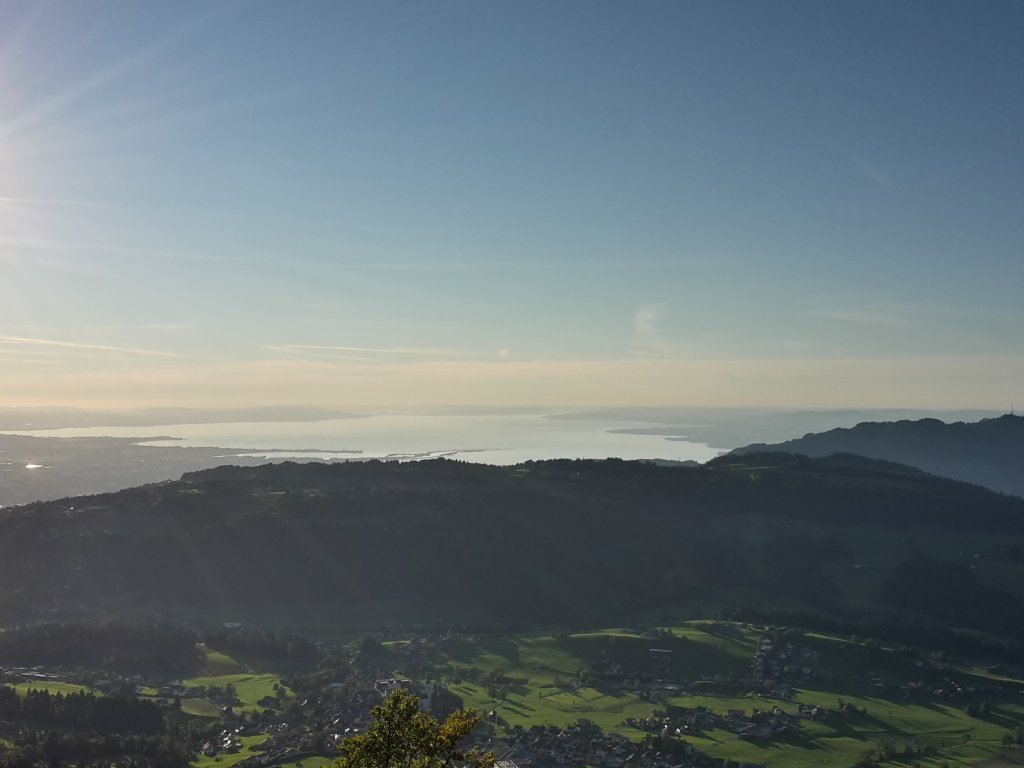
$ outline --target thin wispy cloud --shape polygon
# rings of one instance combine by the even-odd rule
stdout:
[[[0,196],[0,203],[49,206],[98,207],[109,207],[104,203],[90,201],[59,199],[47,199],[31,198]]]
[[[325,368],[337,368],[338,361],[369,363],[380,363],[381,359],[376,357],[342,354],[333,354],[328,358],[311,359],[298,353],[294,347],[266,346],[264,348],[279,355],[281,359],[302,364],[306,366]]]
[[[144,68],[164,58],[184,41],[212,24],[217,16],[222,16],[225,10],[211,6],[199,14],[194,14],[176,28],[163,33],[161,37],[146,41],[133,52],[125,54],[112,64],[100,69],[86,70],[81,78],[47,98],[42,99],[13,115],[0,128],[0,137],[10,136],[31,131],[53,116],[70,110],[81,103],[89,101],[90,97],[136,74]]]
[[[896,185],[888,173],[878,165],[855,153],[847,153],[847,157],[863,177],[877,185],[890,190],[896,190]]]
[[[24,365],[26,361],[24,357],[6,357],[0,356],[0,364]],[[33,359],[30,365],[59,365],[59,361],[51,359]]]
[[[187,322],[167,323],[116,324],[81,326],[91,331],[123,331],[127,330],[136,331],[150,331],[171,333],[194,329],[197,325]]]
[[[186,356],[167,351],[134,348],[110,345],[93,344],[60,340],[10,336],[0,336],[0,344],[9,345],[24,345],[48,348],[84,350],[122,354],[170,358],[186,358]]]
[[[928,352],[1020,352],[1024,313],[1016,289],[1024,280],[1014,196],[1022,175],[1009,164],[1023,125],[998,90],[948,87],[1014,68],[1013,14],[945,13],[930,37],[898,23],[882,44],[859,12],[827,10],[828,30],[840,30],[855,43],[837,49],[817,18],[793,18],[800,61],[830,61],[793,89],[792,57],[771,62],[757,49],[736,51],[738,67],[710,68],[703,88],[688,88],[687,57],[712,60],[740,16],[729,4],[713,4],[706,27],[686,23],[686,8],[668,14],[607,3],[589,21],[601,36],[635,24],[623,54],[638,65],[637,78],[620,78],[614,58],[592,56],[593,40],[568,13],[550,16],[553,33],[539,40],[523,11],[515,20],[480,18],[480,33],[508,43],[508,89],[492,89],[473,69],[448,67],[461,42],[443,35],[466,16],[458,4],[446,4],[399,28],[386,5],[369,4],[356,25],[343,4],[319,4],[294,25],[279,4],[134,5],[117,0],[61,4],[41,1],[0,6],[0,145],[0,351],[4,402],[142,400],[279,401],[499,402],[762,403],[874,397],[908,403],[924,380],[913,366],[889,369],[891,359]],[[559,105],[559,131],[541,130],[552,117],[545,99],[526,100],[509,111],[508,90],[529,91],[541,70],[581,96]],[[440,81],[475,104],[473,110],[442,110],[444,122],[401,120]],[[1010,389],[1016,369],[991,362],[993,387],[966,382],[988,372],[965,365],[963,388],[945,390],[950,405]],[[711,131],[699,122],[681,143],[678,106],[665,91],[688,91],[694,112],[739,129]],[[863,62],[864,44],[890,64],[891,87],[877,88],[877,71]],[[848,366],[811,364],[860,354],[886,361]],[[436,40],[441,55],[424,58],[419,44],[426,28]],[[753,102],[760,104],[757,142],[744,129]],[[906,93],[919,93],[934,110],[906,110]],[[609,100],[636,107],[593,120]],[[751,65],[765,70],[759,81],[734,76]],[[886,391],[899,375],[914,386]],[[922,78],[916,61],[935,63]]]
[[[477,260],[457,262],[438,262],[432,261],[387,263],[389,262],[333,262],[338,266],[349,268],[386,271],[432,272],[485,273],[492,272],[543,273],[578,272],[579,268],[575,264],[553,261],[528,263],[519,260],[501,261],[485,261]],[[683,260],[660,261],[656,260],[646,261],[623,259],[619,260],[600,261],[590,260],[586,263],[588,272],[621,272],[634,273],[638,270],[650,269],[665,270],[678,270],[687,268]]]
[[[0,245],[6,248],[32,250],[69,254],[77,252],[102,256],[177,261],[298,268],[315,268],[341,272],[355,270],[371,272],[484,274],[575,273],[579,268],[573,264],[550,261],[542,263],[524,263],[520,261],[489,261],[442,262],[426,260],[419,262],[362,261],[358,258],[324,256],[320,257],[287,257],[236,255],[137,246],[114,242],[81,241],[31,236],[0,236]],[[633,274],[640,270],[681,270],[686,268],[686,261],[637,261],[624,260],[618,261],[588,262],[588,272],[625,272]],[[53,205],[74,205],[108,207],[120,207],[112,204],[69,201],[52,201]],[[0,198],[0,202],[12,201],[16,198]],[[222,213],[226,217],[234,217],[232,213]]]
[[[131,389],[123,388],[124,372],[95,368],[73,376],[40,376],[25,365],[4,371],[4,395],[30,403],[87,403],[109,407],[178,404],[308,404],[311,400],[335,407],[421,406],[534,406],[540,403],[565,407],[636,405],[637,391],[649,405],[813,407],[877,406],[895,402],[915,403],[918,407],[946,407],[982,386],[987,402],[1008,402],[1024,373],[1024,359],[1021,355],[890,358],[859,358],[783,357],[776,356],[747,359],[663,359],[514,361],[416,360],[412,363],[378,362],[347,366],[274,359],[142,367],[131,374]]]
[[[876,310],[832,309],[816,311],[812,314],[818,317],[859,325],[876,326],[889,326],[906,324],[908,318],[905,314],[893,311]]]
[[[661,326],[666,307],[665,303],[654,303],[639,306],[633,316],[633,327],[634,341],[637,346],[632,352],[641,356],[660,357],[666,357],[672,355],[675,351],[674,345],[667,341],[662,336]]]
[[[268,349],[304,350],[315,351],[348,352],[370,354],[391,354],[421,356],[448,357],[463,357],[468,356],[468,352],[457,350],[425,347],[421,348],[412,347],[381,348],[346,346],[320,345],[286,345],[282,347],[268,347]]]

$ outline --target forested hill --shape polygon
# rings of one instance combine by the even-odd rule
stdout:
[[[835,429],[772,445],[756,444],[735,450],[734,454],[761,453],[770,451],[797,453],[813,457],[821,457],[836,453],[850,453],[897,462],[922,469],[933,474],[978,484],[997,491],[1024,496],[1024,417],[1008,414],[1001,417],[974,422],[945,423],[936,419],[906,420],[890,422],[865,422],[849,429]]]
[[[214,621],[252,621],[294,629],[371,627],[389,624],[460,624],[495,628],[597,624],[640,617],[689,616],[734,607],[780,608],[842,616],[876,608],[917,613],[948,625],[972,627],[1012,637],[1024,637],[1024,501],[907,468],[852,456],[816,460],[790,455],[724,456],[699,469],[617,461],[559,461],[500,467],[436,461],[406,463],[290,464],[216,469],[185,475],[181,480],[103,495],[34,504],[0,511],[0,606],[8,621],[43,615],[104,612]]]

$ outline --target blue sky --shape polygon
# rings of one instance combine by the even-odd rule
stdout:
[[[321,404],[326,405],[703,405],[1008,407],[1023,373],[1024,223],[1024,5],[1013,2],[560,2],[296,2],[96,2],[13,2],[0,5],[0,391],[8,404],[119,405]]]

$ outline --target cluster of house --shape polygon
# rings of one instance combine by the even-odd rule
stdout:
[[[933,668],[924,670],[918,680],[896,681],[874,671],[868,671],[867,676],[870,681],[883,695],[902,698],[907,700],[916,698],[957,700],[962,699],[971,699],[988,695],[997,697],[1005,693],[1004,688],[998,685],[963,685],[961,681],[941,671],[942,665],[934,665],[919,660],[914,666]]]
[[[811,719],[823,719],[829,714],[829,710],[818,706],[798,705],[793,712],[786,712],[781,707],[744,709],[728,709],[722,714],[701,706],[691,708],[675,707],[669,712],[656,710],[651,717],[638,719],[628,718],[622,724],[650,733],[665,734],[679,738],[711,730],[720,730],[732,732],[742,739],[756,740],[777,737],[793,727],[796,720],[804,718]]]
[[[780,698],[788,698],[791,694],[791,684],[800,681],[807,681],[814,678],[818,660],[817,652],[802,646],[781,640],[778,635],[770,634],[763,639],[752,661],[750,677],[750,682],[763,693]]]
[[[30,682],[61,682],[70,680],[70,675],[46,670],[42,667],[27,667],[5,666],[0,668],[0,680],[7,683]]]
[[[79,672],[75,673],[50,669],[39,666],[30,667],[4,666],[0,668],[0,684],[16,684],[20,683],[37,684],[41,689],[52,683],[68,683],[77,684],[102,693],[111,694],[118,691],[127,690],[140,693],[146,684],[145,678],[138,675],[127,676],[121,675],[96,676]]]
[[[395,679],[381,679],[352,686],[345,684],[332,684],[324,687],[319,696],[301,702],[300,714],[285,715],[272,709],[278,702],[270,697],[258,704],[272,708],[264,711],[257,721],[236,715],[237,722],[221,733],[219,742],[209,743],[214,752],[237,750],[241,736],[261,734],[267,736],[259,745],[259,752],[241,762],[242,768],[263,768],[284,763],[291,763],[313,756],[336,757],[340,746],[345,739],[363,732],[372,722],[370,710],[401,687],[419,696],[421,709],[428,708],[436,691],[436,686]],[[335,695],[343,690],[347,695]]]
[[[670,670],[673,659],[673,649],[652,646],[648,650],[648,670],[630,669],[603,658],[594,661],[589,671],[591,675],[586,681],[587,685],[609,691],[628,691],[641,694],[662,692],[671,695],[680,695],[695,685],[714,683],[755,691],[774,698],[788,699],[792,694],[792,685],[818,678],[827,679],[828,675],[820,671],[817,652],[786,639],[783,631],[771,631],[762,640],[751,662],[750,672],[742,676],[710,674],[693,681],[673,679]],[[643,637],[657,641],[663,637],[650,632],[643,632]],[[738,632],[734,625],[728,625],[727,629]]]
[[[582,720],[564,729],[554,726],[535,725],[528,728],[514,725],[502,739],[481,739],[477,746],[493,753],[510,768],[550,768],[554,766],[577,765],[589,765],[601,768],[610,768],[627,764],[638,759],[642,750],[620,734],[608,734],[588,720]],[[667,763],[664,768],[673,764]]]
[[[222,742],[231,737],[230,748],[222,750],[228,752],[237,752],[241,745],[240,737],[263,734],[267,737],[260,743],[259,753],[242,761],[241,765],[252,766],[269,766],[293,762],[312,756],[322,756],[333,757],[337,756],[337,748],[332,744],[321,744],[318,750],[310,742],[310,731],[303,725],[282,720],[270,723],[239,725],[221,732]],[[204,749],[204,754],[211,754]]]
[[[248,734],[243,726],[235,726],[222,730],[217,739],[210,739],[201,746],[201,750],[202,754],[211,757],[221,753],[231,754],[236,753],[241,749],[242,745],[241,737]]]
[[[514,725],[504,738],[481,740],[476,746],[494,753],[498,758],[494,768],[555,768],[584,765],[607,768],[720,768],[725,761],[707,755],[683,740],[677,740],[671,749],[656,744],[634,743],[621,735],[607,733],[586,718],[565,728],[535,725],[529,728]],[[764,768],[758,765],[747,764],[742,768]]]

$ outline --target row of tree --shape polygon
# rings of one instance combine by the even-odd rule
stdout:
[[[8,666],[43,666],[51,668],[82,668],[126,674],[147,674],[171,677],[193,671],[197,662],[196,633],[189,629],[165,623],[140,623],[110,620],[60,623],[50,622],[21,625],[0,633],[0,656]]]
[[[0,745],[0,768],[32,768],[41,765],[57,768],[62,765],[73,765],[77,768],[107,768],[115,763],[120,766],[135,765],[150,768],[187,768],[193,756],[192,751],[168,736],[126,736],[111,734],[100,736],[89,736],[82,733],[66,733],[51,730],[42,732],[30,731],[12,739],[13,746],[7,747]]]
[[[110,696],[99,696],[90,692],[62,693],[52,694],[46,690],[30,690],[22,697],[10,686],[2,686],[0,690],[0,718],[7,720],[22,720],[39,725],[43,724],[104,734],[140,734],[153,735],[161,733],[164,729],[163,716],[158,707],[151,701]]]

